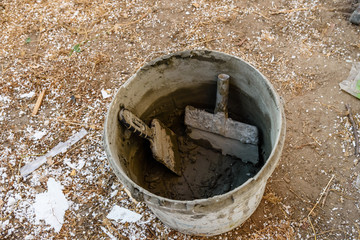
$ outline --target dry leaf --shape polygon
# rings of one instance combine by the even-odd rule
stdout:
[[[103,220],[102,224],[108,227],[112,225],[111,224],[110,220],[105,217]]]
[[[52,165],[54,162],[53,158],[51,157],[47,157],[47,163],[48,165]]]
[[[270,193],[266,194],[264,197],[263,195],[263,199],[273,204],[277,204],[277,203],[281,202],[282,199],[279,197],[278,197],[273,193]]]
[[[197,3],[193,3],[192,6],[196,8],[199,8],[201,6]]]
[[[47,176],[43,176],[39,178],[39,182],[43,183],[47,182],[48,178]]]

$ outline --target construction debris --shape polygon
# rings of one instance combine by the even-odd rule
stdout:
[[[38,168],[48,160],[48,158],[51,158],[55,156],[60,153],[63,153],[67,151],[69,147],[73,145],[81,139],[87,134],[86,130],[82,128],[80,131],[71,137],[65,142],[61,142],[53,148],[46,154],[42,156],[36,158],[34,161],[27,164],[20,169],[21,177],[25,177],[30,174]]]
[[[354,96],[359,99],[360,99],[360,62],[357,62],[353,64],[349,74],[348,78],[339,84],[341,89]]]

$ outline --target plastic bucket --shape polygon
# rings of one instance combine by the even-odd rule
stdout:
[[[267,180],[274,170],[279,160],[285,139],[285,120],[283,108],[280,99],[271,84],[262,74],[249,64],[238,58],[224,53],[204,50],[195,50],[171,54],[156,59],[143,66],[125,83],[120,87],[109,108],[106,119],[104,133],[104,144],[109,163],[119,179],[137,201],[143,201],[163,223],[174,229],[186,234],[210,236],[226,232],[238,226],[251,216],[261,201]],[[261,135],[260,154],[262,158],[258,171],[239,186],[234,187],[229,191],[207,197],[185,200],[161,196],[152,192],[149,188],[144,187],[144,177],[150,169],[146,166],[151,162],[145,141],[140,139],[129,132],[118,122],[118,114],[121,107],[125,107],[148,123],[155,116],[166,122],[168,117],[167,113],[174,108],[184,109],[186,105],[192,105],[196,107],[213,108],[215,103],[216,85],[216,76],[221,73],[225,73],[231,76],[229,100],[229,113],[243,121],[257,126]],[[175,117],[182,119],[181,114]]]

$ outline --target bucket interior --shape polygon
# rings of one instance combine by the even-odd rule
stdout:
[[[113,146],[115,159],[122,170],[136,185],[156,195],[171,199],[186,200],[203,199],[226,193],[240,186],[250,178],[256,175],[264,165],[270,155],[280,128],[280,114],[275,97],[263,76],[247,64],[238,59],[227,61],[215,61],[211,58],[199,59],[192,57],[185,59],[173,57],[168,59],[168,62],[158,61],[145,67],[136,74],[127,85],[120,89],[112,106],[114,110],[113,122],[116,126],[113,130]],[[246,163],[236,158],[222,155],[219,151],[198,145],[187,136],[184,121],[184,109],[188,105],[213,113],[216,99],[216,78],[219,73],[225,73],[231,76],[230,83],[228,105],[229,117],[234,120],[257,126],[259,130],[259,152],[260,160],[258,164]],[[153,118],[157,118],[173,131],[177,136],[183,168],[183,175],[179,177],[173,173],[153,158],[149,141],[130,133],[116,118],[121,105],[135,112],[148,126]]]

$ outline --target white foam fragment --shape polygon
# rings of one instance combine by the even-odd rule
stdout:
[[[77,164],[77,166],[74,162],[73,164],[69,158],[65,158],[63,161],[64,163],[70,167],[70,168],[79,170],[83,168],[86,162],[82,159],[79,160]]]
[[[120,221],[121,223],[130,222],[136,222],[141,219],[142,215],[139,214],[122,207],[115,205],[114,205],[112,209],[108,215],[107,216],[108,219],[111,219],[116,221]]]
[[[59,232],[64,222],[65,211],[69,208],[69,204],[62,191],[63,187],[60,183],[56,182],[54,178],[49,178],[47,183],[48,191],[40,194],[36,195],[35,202],[33,206],[35,213],[35,219],[37,224],[39,224],[40,220],[44,220],[46,224],[48,224],[54,228],[55,232]]]
[[[31,173],[47,161],[47,158],[56,156],[57,154],[66,152],[69,147],[70,147],[81,139],[87,134],[86,130],[82,128],[79,132],[75,134],[71,137],[65,142],[61,142],[53,148],[46,154],[42,156],[36,158],[34,161],[27,164],[20,169],[21,177],[25,177]]]
[[[7,205],[8,207],[12,206],[17,202],[15,198],[11,197],[9,197],[8,200]]]
[[[35,131],[35,132],[32,136],[31,138],[34,140],[38,140],[40,139],[47,134],[47,132],[45,129],[41,131]]]
[[[21,94],[20,97],[21,99],[26,98],[32,98],[35,94],[35,93],[33,90],[32,92]]]
[[[81,158],[78,162],[77,168],[78,170],[82,169],[85,165],[86,162],[82,159]]]
[[[117,195],[118,191],[119,190],[117,190],[113,191],[110,195],[110,197],[113,197]]]
[[[8,103],[12,100],[7,96],[4,96],[0,95],[0,101],[3,102]]]
[[[101,92],[103,98],[105,99],[111,97],[111,94],[109,92],[111,91],[109,89],[107,90],[102,89]]]

